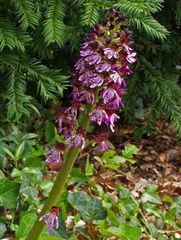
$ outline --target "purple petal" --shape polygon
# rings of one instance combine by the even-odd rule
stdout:
[[[93,52],[93,50],[89,49],[85,50],[80,51],[80,56],[85,57],[91,55]]]
[[[85,59],[86,61],[89,65],[98,64],[101,62],[101,55],[100,55],[97,53],[94,54],[89,56],[88,55]]]
[[[113,74],[110,75],[110,77],[113,81],[115,83],[119,83],[121,85],[124,81],[124,79],[117,73],[119,72],[114,71]]]
[[[126,58],[129,63],[133,63],[136,62],[136,57],[135,59],[136,55],[136,52],[132,52],[134,53],[129,54]]]
[[[107,63],[102,63],[96,66],[96,70],[101,73],[105,71],[108,72],[111,70],[111,65]]]
[[[104,152],[109,150],[109,149],[106,143],[104,142],[106,141],[104,141],[100,143],[100,148],[101,152]]]
[[[103,49],[105,57],[106,55],[108,59],[117,58],[118,52],[110,48],[106,48],[104,49]]]
[[[118,120],[119,119],[121,118],[116,114],[114,113],[110,116],[109,121],[110,119],[110,127],[112,132],[114,132],[114,122]]]

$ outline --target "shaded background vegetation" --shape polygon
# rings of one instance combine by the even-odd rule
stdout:
[[[180,66],[180,58],[181,54],[180,43],[181,39],[180,34],[181,4],[180,0],[175,1],[165,0],[104,1],[104,5],[101,0],[44,1],[31,1],[19,0],[5,1],[1,0],[0,11],[0,48],[1,54],[0,59],[1,65],[0,69],[1,73],[0,98],[1,100],[1,123],[10,122],[18,123],[29,122],[31,126],[32,118],[29,116],[36,113],[42,115],[47,115],[46,111],[47,107],[51,105],[53,99],[62,99],[64,90],[70,83],[69,77],[76,59],[77,54],[84,37],[97,22],[101,22],[106,16],[108,10],[112,7],[116,7],[129,16],[129,20],[133,33],[135,42],[134,47],[138,54],[138,60],[134,70],[134,75],[128,79],[128,87],[126,99],[126,108],[122,118],[126,123],[131,124],[135,128],[139,127],[139,134],[149,133],[154,133],[155,120],[162,115],[175,123],[177,129],[177,133],[181,135],[180,108],[180,88],[179,84]]]

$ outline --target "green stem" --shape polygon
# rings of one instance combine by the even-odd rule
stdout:
[[[38,239],[44,226],[44,223],[39,221],[39,217],[43,215],[48,211],[52,208],[51,207],[57,203],[59,199],[61,191],[63,190],[64,186],[69,175],[73,165],[77,157],[80,150],[79,148],[74,148],[76,149],[70,149],[67,153],[65,157],[65,162],[60,171],[55,182],[50,194],[46,201],[42,210],[34,224],[27,238],[27,240],[34,240]]]
[[[64,187],[72,168],[77,157],[80,151],[80,148],[73,148],[68,150],[68,151],[64,156],[64,164],[60,170],[56,180],[48,198],[47,199],[39,215],[32,228],[27,237],[27,240],[37,240],[39,237],[44,226],[44,223],[41,221],[39,221],[39,217],[44,215],[46,212],[50,210],[52,206],[57,204],[58,200],[59,200],[60,194]],[[89,113],[93,110],[94,106],[94,104],[88,107],[86,112],[83,116],[80,126],[86,129],[89,123],[90,119]]]

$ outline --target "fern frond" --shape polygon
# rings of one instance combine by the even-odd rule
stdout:
[[[25,94],[26,88],[26,82],[22,75],[19,74],[19,70],[18,72],[17,69],[15,69],[9,74],[8,83],[8,88],[7,97],[8,101],[7,106],[7,115],[9,119],[11,119],[15,118],[18,123],[19,120],[22,116],[23,115],[27,117],[30,116],[31,110],[29,109],[32,109],[38,112],[38,110],[31,102],[33,98],[32,97]]]
[[[85,2],[85,0],[70,0],[71,4],[79,7],[82,6]]]
[[[67,31],[66,27],[62,21],[65,14],[65,8],[63,3],[59,0],[51,0],[50,2],[49,0],[48,6],[46,12],[46,19],[44,22],[44,28],[43,32],[44,40],[47,46],[48,46],[52,43],[57,43],[59,47],[62,47],[67,39]]]
[[[144,58],[141,59],[141,60],[145,67],[144,71],[145,75],[146,78],[149,85],[150,90],[152,93],[152,98],[156,105],[162,109],[162,112],[164,112],[169,120],[170,120],[175,124],[178,135],[179,136],[181,136],[181,108],[179,104],[178,103],[178,92],[175,92],[175,84],[171,83],[171,80],[168,80],[163,78],[158,70]],[[179,95],[181,95],[181,89],[179,89],[180,93]]]
[[[36,32],[34,33],[33,37],[34,41],[32,47],[33,52],[37,54],[40,58],[45,59],[53,59],[53,52],[51,48],[44,43],[44,39],[42,35],[41,36],[42,30],[42,28],[38,28]]]
[[[149,108],[146,110],[145,115],[144,126],[142,127],[143,129],[143,134],[148,134],[152,136],[155,136],[156,132],[156,121],[159,119],[160,115],[161,112],[158,104],[157,101],[153,101],[152,103],[151,101]]]
[[[63,91],[66,87],[67,85],[67,80],[68,78],[64,76],[62,76],[58,70],[51,70],[46,67],[46,66],[41,64],[41,62],[35,59],[32,59],[28,61],[24,60],[20,60],[19,63],[22,70],[28,71],[28,74],[33,78],[37,79],[38,83],[38,89],[41,95],[45,101],[49,99],[53,99],[56,97],[56,93],[59,93],[61,96]]]
[[[80,21],[83,26],[86,25],[90,27],[94,26],[98,21],[99,19],[99,15],[97,7],[97,2],[94,0],[92,0],[84,4],[85,6],[85,11],[81,17]]]
[[[115,6],[119,8],[130,16],[149,15],[147,14],[154,13],[155,13],[161,10],[162,6],[162,3],[165,1],[163,0],[123,0],[118,3],[115,4]]]
[[[22,52],[25,52],[25,45],[29,42],[31,41],[31,37],[29,35],[24,32],[20,30],[17,30],[13,24],[6,19],[4,18],[2,19],[0,19],[0,51],[1,51],[6,47],[10,49],[10,50],[15,49],[16,49]]]
[[[19,59],[17,56],[11,55],[6,54],[6,55],[1,54],[0,59],[0,63],[5,64],[10,67],[14,68],[14,66],[18,67],[19,71],[26,76],[26,77],[29,81],[33,81],[37,82],[38,88],[39,91],[41,96],[42,96],[44,101],[55,98],[57,94],[61,96],[63,91],[68,85],[67,83],[68,77],[60,74],[60,71],[52,69],[50,69],[44,65],[39,61],[35,59],[27,60],[29,59]]]
[[[35,5],[33,1],[31,0],[12,0],[12,3],[15,7],[16,13],[19,19],[20,24],[23,30],[26,30],[29,26],[33,28],[38,25],[38,16],[35,11]]]
[[[157,38],[163,41],[167,36],[169,33],[167,29],[158,22],[151,16],[139,16],[135,17],[131,17],[130,20],[131,24],[136,27],[139,31],[142,30],[144,30],[148,35],[149,36],[153,38]]]
[[[141,82],[138,73],[135,73],[134,76],[129,79],[128,80],[127,92],[124,99],[125,101],[125,108],[124,115],[125,121],[132,125],[134,124],[136,120],[135,117],[135,113],[138,108],[139,108],[138,104],[138,100],[140,97],[140,95],[142,87],[142,83],[139,82]]]
[[[180,25],[181,23],[181,0],[178,0],[176,5],[176,9],[175,16],[176,14],[175,18],[178,25]]]
[[[114,5],[119,8],[119,9],[127,14],[128,14],[130,23],[134,26],[140,31],[144,30],[148,35],[149,36],[153,38],[157,38],[161,40],[163,40],[167,37],[168,33],[167,29],[154,19],[151,14],[153,14],[161,10],[162,6],[163,0],[123,0],[119,2]]]

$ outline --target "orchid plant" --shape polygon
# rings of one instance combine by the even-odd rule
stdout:
[[[89,123],[96,123],[100,126],[102,125],[109,126],[113,133],[115,124],[120,117],[117,113],[121,111],[121,107],[124,107],[123,98],[126,86],[125,77],[130,75],[132,71],[129,66],[136,61],[136,54],[131,47],[132,43],[132,34],[126,21],[126,16],[122,15],[115,9],[111,9],[109,13],[108,20],[96,25],[93,30],[86,38],[84,43],[81,48],[79,57],[75,65],[75,69],[72,75],[72,98],[71,105],[67,108],[61,109],[56,121],[58,133],[63,135],[65,144],[58,144],[47,152],[47,157],[46,162],[49,168],[56,170],[60,169],[57,178],[50,194],[44,206],[28,236],[27,240],[37,240],[45,223],[50,231],[54,226],[58,228],[58,222],[57,215],[59,211],[53,211],[60,208],[55,206],[62,190],[70,173],[72,167],[81,149],[85,148],[86,142],[86,130]],[[108,147],[106,141],[107,134],[102,133],[96,137],[96,142],[100,144],[101,151],[107,151]],[[81,112],[83,116],[80,122],[78,120],[78,114]]]

